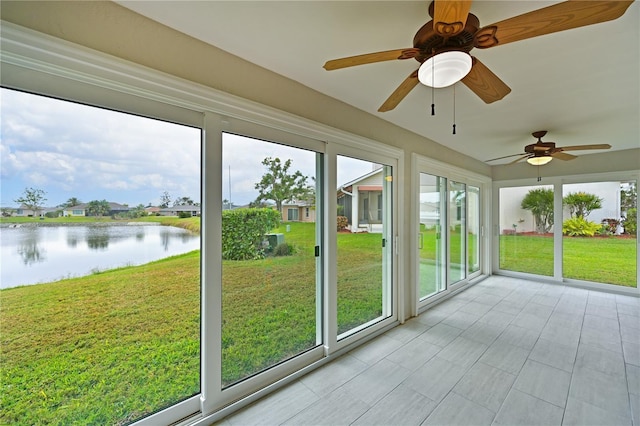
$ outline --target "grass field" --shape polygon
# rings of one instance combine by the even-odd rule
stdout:
[[[568,278],[599,282],[631,287],[637,287],[636,276],[636,238],[607,237],[601,238],[575,237],[563,237],[563,277]],[[553,276],[553,238],[548,236],[514,235],[501,235],[500,240],[500,269],[530,273],[548,276]]]
[[[0,366],[0,424],[122,424],[200,392],[200,252],[196,251],[140,266],[127,267],[47,284],[20,287],[0,291]],[[283,227],[278,230],[296,250],[294,256],[270,257],[256,261],[223,261],[223,382],[229,384],[316,345],[316,289],[313,224],[290,223],[291,233]],[[338,234],[338,320],[340,333],[381,315],[381,236],[377,234]],[[567,238],[565,242],[565,270],[567,274],[597,276],[596,281],[612,278],[624,285],[635,286],[635,240]],[[538,237],[506,236],[502,238],[503,268],[538,273],[547,271],[549,240]],[[199,219],[154,218],[160,222],[199,230]]]

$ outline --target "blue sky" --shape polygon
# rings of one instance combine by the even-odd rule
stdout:
[[[83,202],[102,199],[132,206],[158,204],[164,191],[168,192],[172,199],[186,196],[200,203],[200,130],[170,123],[0,88],[0,207],[18,207],[14,200],[23,195],[25,189],[30,187],[45,190],[45,206],[52,207],[61,204],[74,197]],[[308,177],[314,175],[315,162],[313,153],[271,143],[258,142],[234,135],[225,135],[223,142],[223,196],[238,205],[243,205],[255,199],[256,193],[254,186],[266,169],[259,163],[266,157],[292,158],[293,162],[291,170],[299,170]],[[339,182],[346,182],[371,171],[371,163],[342,160],[338,176]]]

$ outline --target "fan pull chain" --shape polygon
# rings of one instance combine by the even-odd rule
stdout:
[[[456,84],[454,84],[453,87],[453,133],[451,134],[455,135],[456,133],[455,114],[455,90]]]
[[[539,183],[542,179],[542,177],[540,175],[540,165],[538,165],[537,167],[538,177],[537,175],[537,180]]]
[[[431,71],[432,71],[432,82],[431,89],[432,95],[431,114],[433,116],[435,116],[435,109],[434,94],[435,90],[434,86],[435,86],[434,82],[435,76],[434,78],[435,72],[435,58],[433,64]],[[435,50],[432,50],[432,54],[435,55]]]

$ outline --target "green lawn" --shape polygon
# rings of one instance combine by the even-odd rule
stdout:
[[[200,252],[196,251],[140,266],[129,267],[51,283],[0,290],[0,404],[0,424],[122,424],[199,392],[200,358]],[[283,227],[278,230],[296,249],[295,255],[252,261],[223,261],[223,382],[229,384],[315,345],[316,290],[313,224],[290,223],[290,233]],[[341,333],[381,315],[381,236],[377,234],[338,234],[338,322]],[[615,280],[624,285],[635,286],[635,240],[587,238],[566,238],[566,274]],[[550,240],[538,237],[506,236],[501,238],[502,268],[545,274]],[[198,229],[198,219],[155,218],[164,223]],[[426,266],[433,254],[426,250],[420,255]]]
[[[565,278],[569,278],[613,284],[630,287],[637,287],[636,276],[636,238],[607,237],[603,238],[575,237],[563,237],[563,274]],[[547,236],[501,235],[500,240],[500,269],[530,273],[548,276],[553,276],[553,238]]]

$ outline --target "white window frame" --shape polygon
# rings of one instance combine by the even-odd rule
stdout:
[[[394,182],[393,243],[392,316],[338,343],[335,337],[336,323],[331,320],[336,301],[336,286],[332,284],[323,287],[324,348],[321,360],[315,350],[293,360],[290,375],[261,376],[247,382],[252,390],[222,395],[219,371],[221,370],[219,328],[220,320],[220,277],[216,276],[215,268],[202,268],[201,321],[202,327],[201,358],[201,393],[141,420],[136,424],[209,424],[338,356],[393,326],[406,316],[404,311],[405,289],[397,283],[403,282],[402,245],[398,244],[398,236],[403,234],[403,221],[398,220],[397,206],[403,205],[404,150],[393,147],[213,89],[147,68],[112,56],[3,21],[0,27],[1,85],[5,87],[150,117],[203,129],[202,180],[202,262],[221,262],[221,246],[210,235],[219,235],[222,227],[218,218],[222,208],[222,174],[221,133],[239,123],[252,134],[261,139],[283,142],[280,138],[284,133],[293,138],[298,147],[301,139],[312,140],[315,147],[321,141],[327,144],[323,172],[325,202],[322,206],[323,247],[336,247],[335,225],[336,221],[335,176],[336,155],[343,154],[392,165]],[[323,267],[324,283],[336,283],[335,263],[330,262],[332,252],[335,262],[335,250],[326,250]]]

